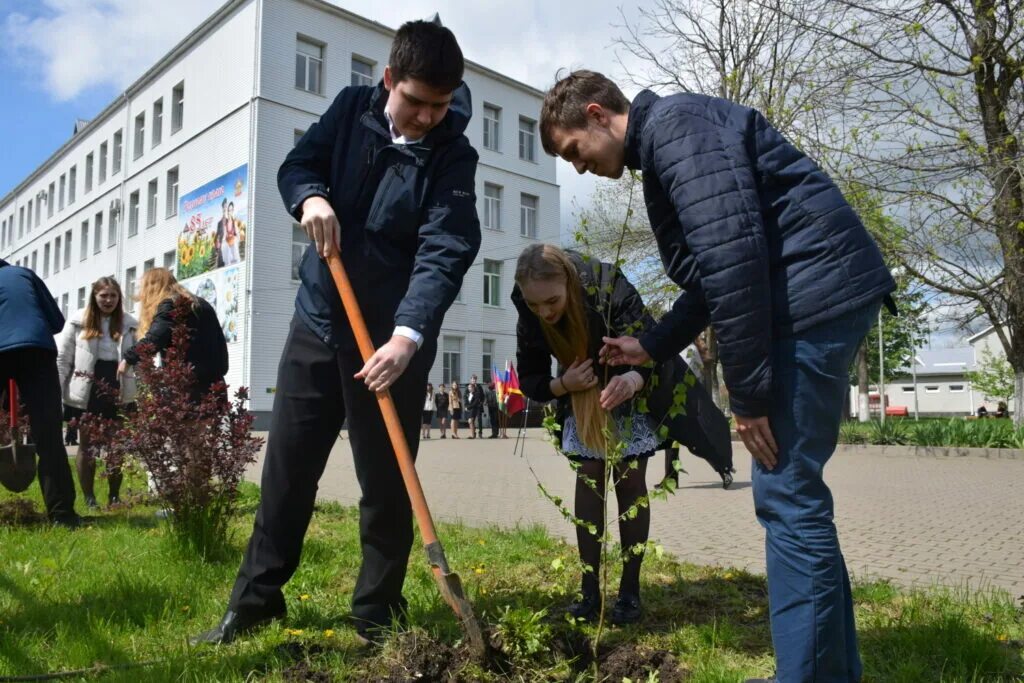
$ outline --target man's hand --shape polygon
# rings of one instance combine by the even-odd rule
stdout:
[[[768,418],[764,417],[749,418],[736,415],[737,432],[747,449],[760,464],[771,471],[777,463],[778,448],[772,434]]]
[[[642,388],[644,383],[641,375],[635,371],[631,371],[622,375],[617,375],[612,377],[601,393],[600,398],[601,407],[605,410],[611,410],[630,399]]]
[[[613,366],[626,365],[642,365],[652,359],[636,338],[629,336],[615,338],[603,337],[604,344],[599,353],[599,359],[601,363]]]
[[[363,381],[371,391],[378,392],[384,391],[398,379],[407,367],[417,348],[416,342],[406,337],[399,335],[395,335],[385,344],[379,348],[354,377]]]
[[[313,196],[304,200],[302,207],[303,211],[301,225],[309,238],[315,243],[317,252],[321,258],[326,259],[332,251],[339,248],[340,225],[332,206],[325,198],[318,196]]]

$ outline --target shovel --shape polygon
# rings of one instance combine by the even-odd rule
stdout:
[[[30,486],[36,475],[36,468],[35,445],[29,442],[21,435],[17,425],[18,399],[17,385],[12,378],[9,382],[9,391],[11,440],[9,444],[0,446],[0,484],[12,492],[19,493],[24,491]]]
[[[433,575],[442,596],[459,619],[475,656],[482,661],[487,658],[488,650],[481,625],[475,616],[471,605],[465,596],[459,576],[450,569],[442,545],[438,539],[432,519],[403,429],[400,423],[397,410],[389,391],[376,392],[378,401],[424,544]],[[375,350],[350,282],[339,255],[334,251],[328,258],[328,264],[362,357],[365,362],[372,356]]]

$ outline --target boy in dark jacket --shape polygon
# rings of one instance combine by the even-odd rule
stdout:
[[[376,639],[407,610],[402,590],[413,534],[411,508],[375,394],[389,388],[414,456],[419,442],[424,388],[434,358],[440,325],[478,251],[481,238],[475,206],[475,171],[478,157],[464,134],[472,112],[469,90],[462,81],[464,61],[454,35],[438,23],[420,21],[407,23],[397,31],[381,85],[344,87],[322,118],[309,129],[281,165],[277,180],[285,205],[313,241],[301,261],[296,311],[281,360],[262,482],[261,500],[251,539],[222,622],[195,642],[227,643],[243,632],[286,613],[282,588],[297,568],[320,477],[343,420],[347,420],[357,476],[361,486],[360,529],[363,562],[353,591],[352,614],[358,633],[368,640]],[[324,258],[339,249],[377,352],[364,365]]]
[[[872,238],[830,178],[772,127],[759,112],[724,100],[695,94],[660,96],[645,90],[630,103],[611,80],[591,71],[576,71],[558,82],[545,97],[540,126],[545,150],[570,162],[579,171],[617,179],[627,167],[641,172],[649,218],[667,274],[683,291],[668,314],[640,338],[607,339],[601,357],[610,364],[639,364],[678,355],[709,322],[718,335],[724,375],[739,434],[755,459],[753,486],[757,516],[765,530],[770,609],[778,679],[786,683],[858,681],[861,676],[850,587],[833,520],[832,496],[821,475],[835,448],[850,361],[894,283]]]
[[[30,270],[12,265],[0,258],[0,385],[6,390],[10,379],[14,379],[30,421],[31,434],[37,450],[39,482],[50,520],[57,524],[72,528],[79,526],[80,520],[74,510],[75,490],[62,435],[62,397],[56,361],[57,349],[53,336],[61,332],[65,321],[46,285]]]

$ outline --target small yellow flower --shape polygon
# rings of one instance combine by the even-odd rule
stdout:
[[[484,539],[479,539],[478,542],[478,544],[482,546],[486,544]]]
[[[299,636],[303,635],[304,631],[301,629],[285,629],[285,630],[288,635],[295,636]]]
[[[301,602],[302,601],[306,601],[310,599],[310,595],[308,594],[301,594],[299,597]]]
[[[475,574],[482,574],[486,572],[484,565],[480,565],[480,566],[474,568],[473,570]]]
[[[325,631],[324,629],[323,635],[328,638],[332,638],[335,634],[334,630],[330,629],[326,629]]]
[[[190,608],[190,606],[186,605],[185,607],[184,605],[181,609],[182,612],[185,613],[189,612]]]
[[[727,572],[724,576],[725,581],[726,580],[732,580],[734,576],[732,572]]]
[[[1004,634],[1001,634],[997,636],[997,640],[1004,643],[1008,641],[1008,635]]]

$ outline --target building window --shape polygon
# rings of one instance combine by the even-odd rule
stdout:
[[[965,385],[961,384],[951,384],[949,387],[949,391],[952,393],[963,393],[965,390]]]
[[[63,266],[65,269],[71,267],[72,253],[72,243],[73,235],[72,230],[68,230],[65,232],[64,251]]]
[[[500,118],[501,112],[500,108],[488,104],[484,104],[483,137],[483,143],[485,148],[498,152],[500,152]]]
[[[537,221],[538,197],[523,193],[521,197],[520,218],[521,216],[521,235],[526,237],[537,238]]]
[[[373,64],[359,57],[353,56],[351,62],[351,86],[370,86],[374,85],[373,70]]]
[[[114,175],[120,171],[123,157],[123,135],[122,130],[119,130],[114,133],[113,140],[113,145],[111,161],[111,174]]]
[[[144,262],[143,270],[144,274],[155,267],[155,259],[149,259]]]
[[[19,208],[18,234],[19,240],[24,234],[24,229],[25,207],[23,206]]]
[[[484,271],[483,286],[483,301],[485,305],[496,306],[500,306],[501,288],[501,272],[502,262],[497,260],[484,259],[483,264]]]
[[[82,261],[86,260],[89,252],[89,220],[84,220],[81,225],[80,257],[81,262]]]
[[[297,224],[293,224],[291,258],[291,279],[294,281],[300,281],[300,266],[302,257],[310,241],[305,231]]]
[[[100,252],[102,248],[103,213],[101,212],[95,215],[93,227],[94,225],[93,250],[94,254]]]
[[[108,248],[115,246],[117,244],[118,234],[118,220],[120,216],[119,212],[111,211],[108,224]]]
[[[78,289],[77,306],[77,310],[81,310],[85,308],[86,302],[86,287],[82,287]]]
[[[98,179],[98,183],[101,184],[106,181],[106,176],[108,152],[108,143],[105,141],[100,145],[99,152]]]
[[[0,249],[6,249],[7,245],[7,223],[5,218],[0,221]]]
[[[536,132],[536,122],[526,118],[520,117],[519,122],[519,158],[531,162],[535,162]]]
[[[136,287],[136,268],[133,267],[126,270],[124,292],[124,296],[127,307],[130,312],[134,312],[136,301],[135,303]]]
[[[59,272],[61,268],[61,237],[57,236],[54,242],[53,259],[53,268],[52,272],[55,274]]]
[[[482,368],[481,377],[484,384],[489,384],[492,380],[492,376],[491,372],[494,362],[493,358],[494,354],[494,340],[490,339],[482,339]]]
[[[901,390],[905,393],[915,393],[915,387],[913,386],[903,386]]]
[[[163,257],[163,267],[175,275],[176,254],[175,250],[166,251]]]
[[[463,341],[462,337],[443,336],[443,374],[442,383],[447,385],[454,381],[458,382],[461,378],[461,365]]]
[[[93,182],[94,161],[94,157],[93,153],[89,153],[86,157],[85,164],[85,183],[84,192],[88,193],[92,190]]]
[[[30,233],[33,223],[33,200],[29,199],[27,205],[27,229]]]
[[[49,277],[50,271],[50,267],[51,245],[48,243],[44,245],[43,258],[43,278]]]
[[[68,176],[68,205],[73,205],[76,199],[77,175],[77,170],[76,166],[72,166],[69,171]]]
[[[145,121],[145,112],[136,115],[134,127],[134,135],[133,158],[138,159],[142,156],[144,149]]]
[[[159,98],[154,102],[153,109],[152,134],[152,147],[158,146],[162,140],[163,99]]]
[[[296,58],[295,87],[316,94],[321,94],[322,69],[323,65],[323,46],[303,38],[297,38]]]
[[[174,167],[167,172],[167,187],[166,210],[166,215],[168,218],[177,215],[178,209],[179,177],[178,167]]]
[[[153,179],[148,183],[147,194],[147,228],[155,226],[157,218],[157,203],[158,179]]]
[[[294,130],[293,147],[297,146],[302,138],[305,134],[305,131],[297,129]]]
[[[69,298],[68,293],[61,294],[61,309],[62,315],[66,318],[68,314],[68,306]]]
[[[495,230],[502,230],[501,219],[502,187],[491,183],[485,183],[484,190],[484,227]]]
[[[939,385],[925,385],[925,393],[939,393],[940,389]]]
[[[179,131],[183,125],[185,86],[183,81],[175,86],[172,91],[172,110],[171,133],[173,134]]]
[[[136,235],[138,231],[139,197],[139,192],[137,191],[131,193],[129,200],[129,219],[128,236],[132,237]]]
[[[37,267],[38,263],[37,259],[38,255],[38,250],[33,250],[31,258],[31,269],[33,272],[37,272]]]
[[[58,206],[59,210],[63,210],[65,207],[66,179],[66,177],[63,173],[59,178],[59,197]]]
[[[54,212],[54,207],[56,203],[56,194],[55,190],[56,186],[55,183],[50,183],[47,196],[47,217],[52,219]]]
[[[43,200],[42,196],[46,193],[41,192],[39,196],[38,195],[36,200],[35,217],[35,226],[38,227],[41,223],[41,216]]]

